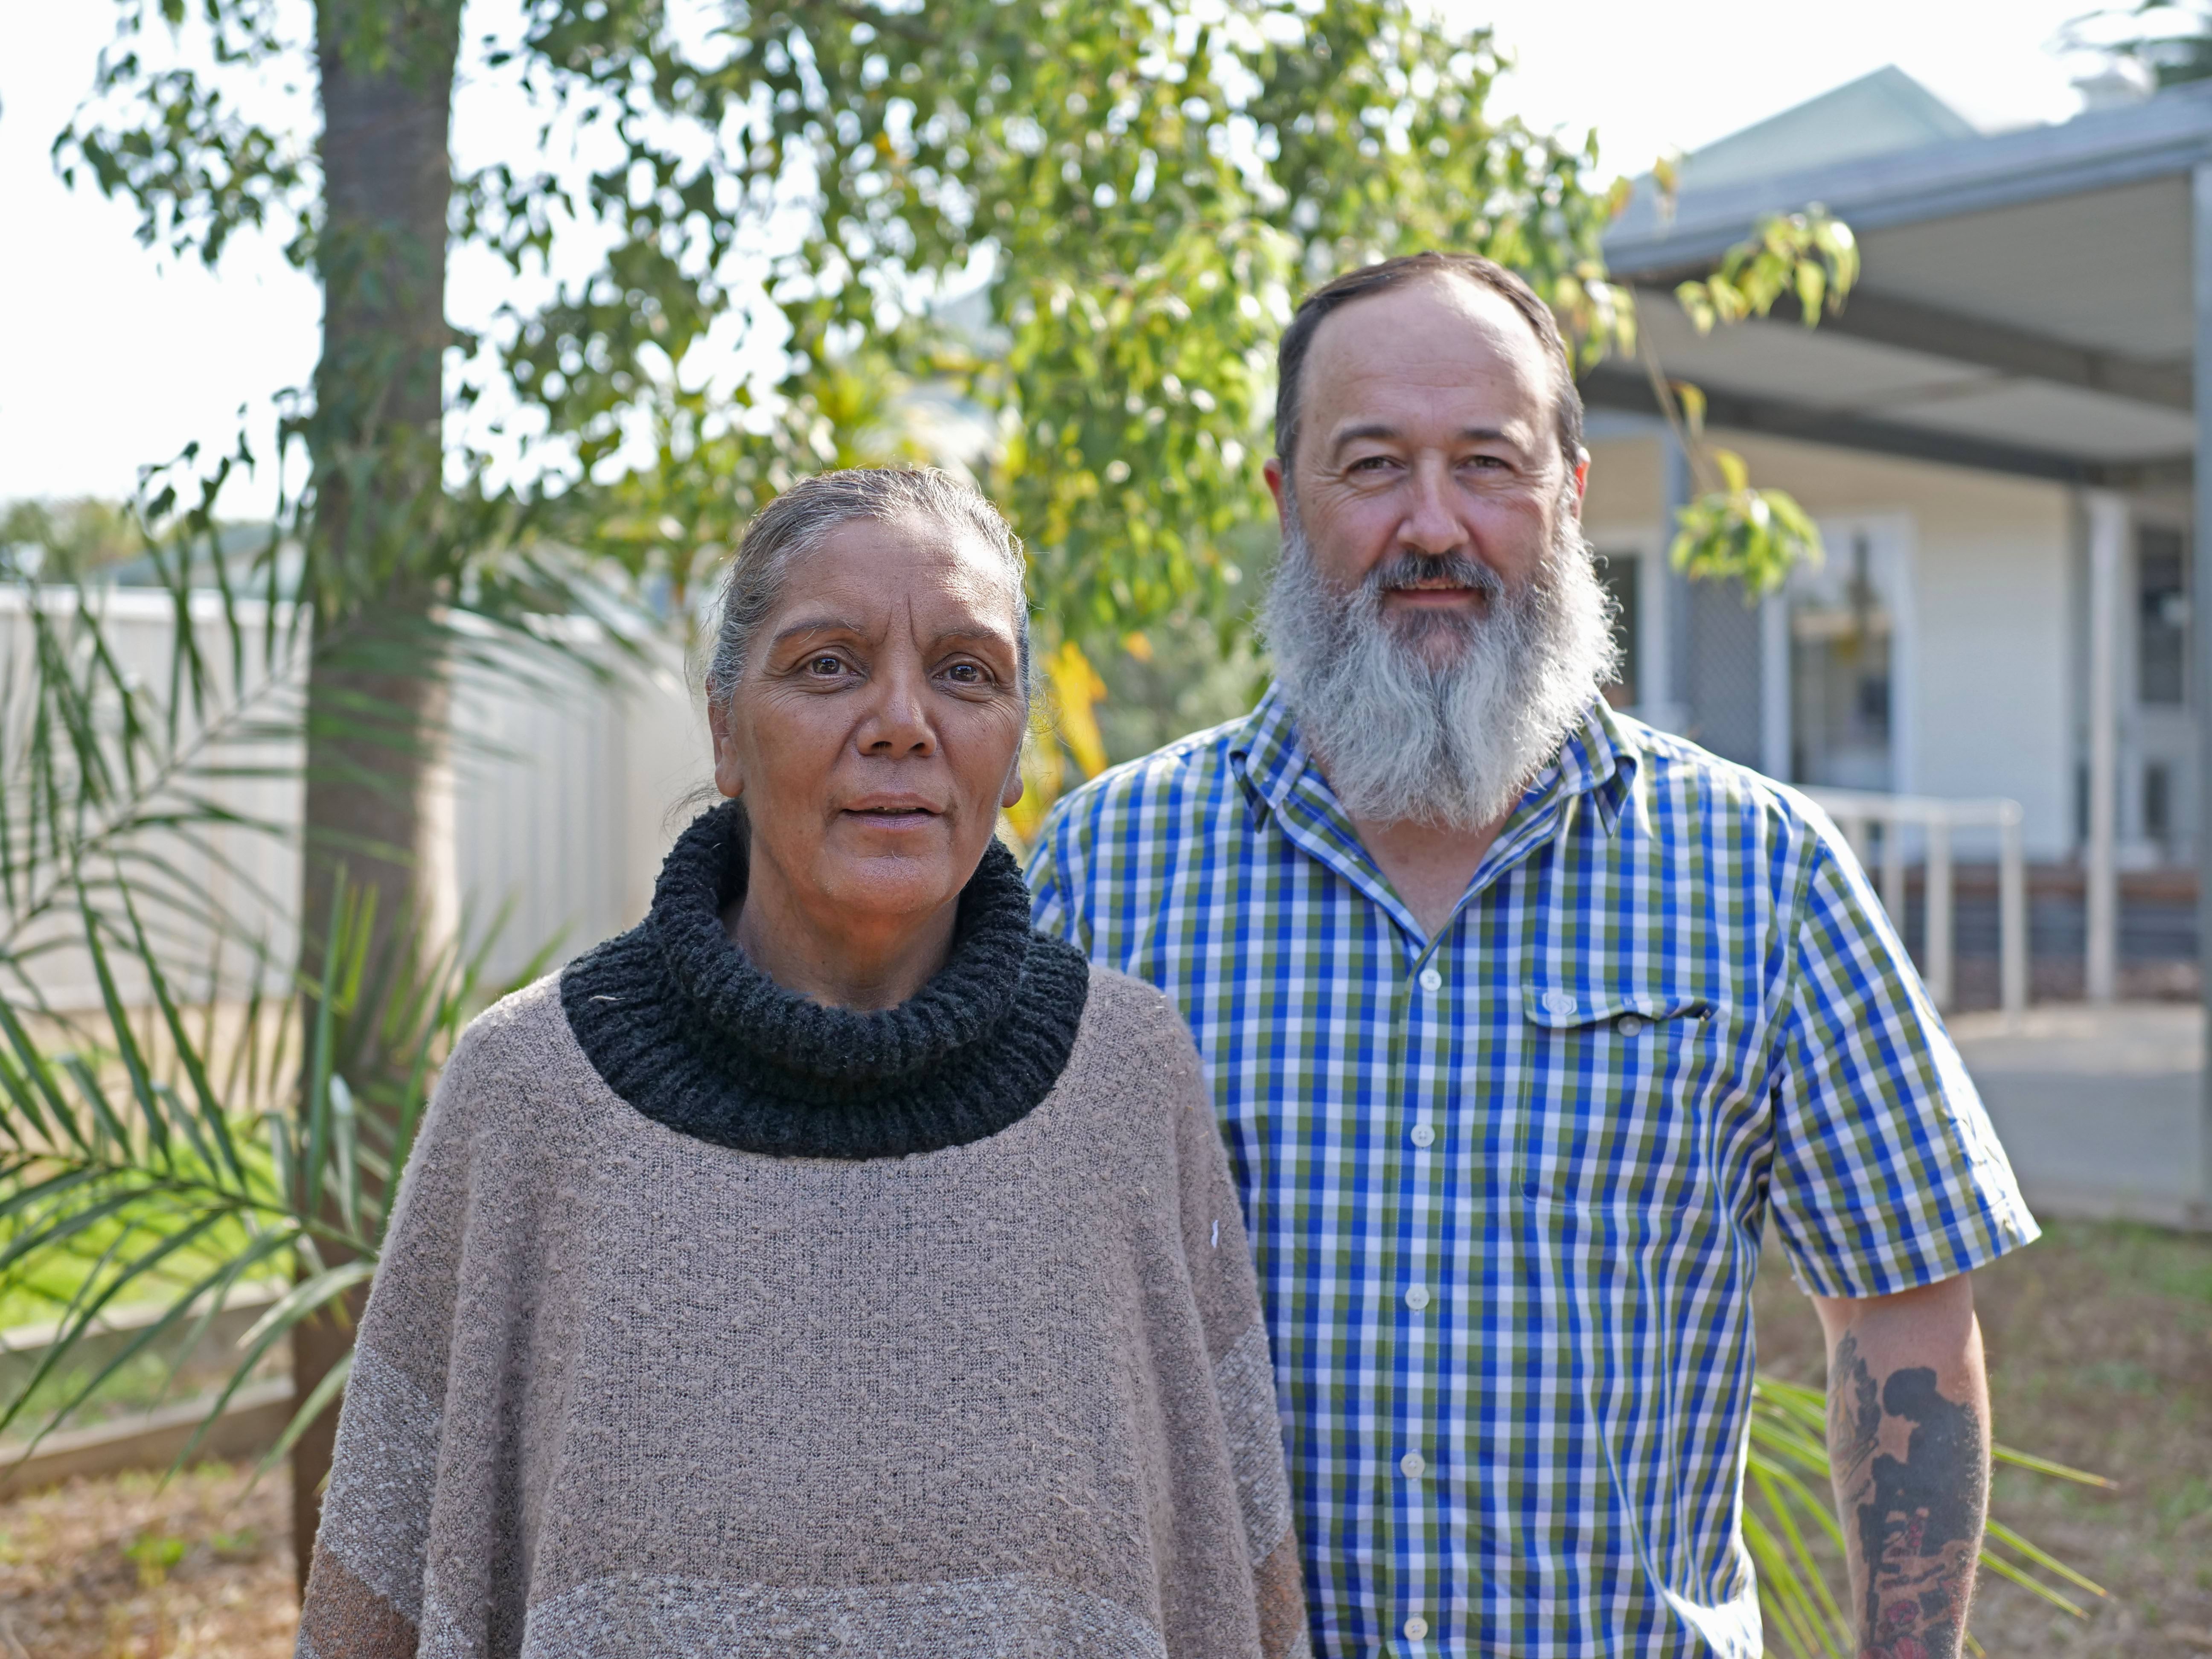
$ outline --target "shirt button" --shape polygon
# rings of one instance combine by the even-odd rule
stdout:
[[[1409,1478],[1417,1478],[1424,1474],[1426,1467],[1424,1458],[1418,1452],[1407,1452],[1400,1461],[1400,1466],[1404,1474]]]
[[[1417,1615],[1407,1620],[1402,1627],[1403,1632],[1407,1640],[1420,1641],[1427,1636],[1429,1628],[1426,1620]]]
[[[1439,991],[1443,985],[1443,977],[1440,972],[1432,967],[1422,971],[1419,977],[1419,984],[1425,992],[1433,993]]]
[[[1411,1132],[1411,1139],[1415,1146],[1425,1148],[1434,1143],[1435,1131],[1430,1124],[1423,1123],[1416,1126]]]
[[[1407,1306],[1416,1311],[1423,1310],[1430,1303],[1430,1293],[1424,1288],[1416,1286],[1406,1291],[1404,1299]]]
[[[1540,1001],[1544,1011],[1555,1016],[1564,1016],[1575,1012],[1576,1000],[1572,994],[1558,989],[1545,993]]]

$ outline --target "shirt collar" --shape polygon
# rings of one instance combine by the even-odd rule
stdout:
[[[1632,787],[1640,756],[1632,738],[1612,708],[1601,697],[1594,698],[1581,723],[1569,735],[1554,762],[1540,774],[1522,802],[1522,811],[1544,800],[1587,798],[1588,809],[1595,812],[1606,836],[1615,830]]]

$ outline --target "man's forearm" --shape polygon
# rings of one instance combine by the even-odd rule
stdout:
[[[1979,1337],[1965,1280],[1859,1304],[1823,1302],[1820,1312],[1829,1328],[1828,1443],[1852,1579],[1861,1659],[1956,1659],[1962,1644],[1986,1510],[1989,1465],[1989,1412]]]

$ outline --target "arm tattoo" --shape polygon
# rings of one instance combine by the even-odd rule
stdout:
[[[1832,1468],[1852,1559],[1855,1589],[1863,1589],[1860,1659],[1955,1659],[1960,1647],[1986,1507],[1987,1475],[1978,1420],[1972,1407],[1942,1397],[1930,1367],[1899,1368],[1878,1384],[1850,1332],[1838,1344],[1829,1380],[1829,1437]],[[1885,1417],[1912,1424],[1902,1460],[1876,1450]]]

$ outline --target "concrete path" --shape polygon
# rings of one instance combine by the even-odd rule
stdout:
[[[2035,1007],[2014,1025],[1997,1014],[1961,1014],[1948,1022],[2033,1208],[2048,1217],[2130,1218],[2172,1225],[2212,1227],[2212,1192],[2209,1192],[2203,1014],[2191,1003],[2133,1003],[2099,1008],[2071,1004]]]

